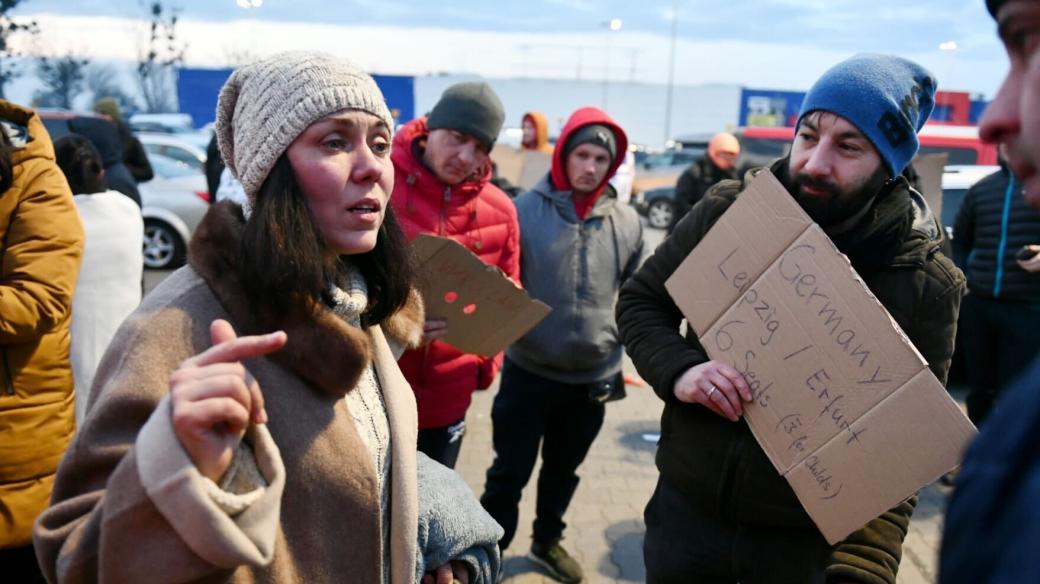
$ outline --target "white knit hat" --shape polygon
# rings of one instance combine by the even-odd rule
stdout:
[[[249,200],[253,201],[277,160],[294,140],[311,124],[324,117],[345,109],[365,111],[381,118],[392,132],[393,120],[380,90],[373,79],[348,60],[323,53],[294,51],[280,53],[237,69],[224,84],[218,100],[215,128],[220,153],[230,171],[241,183]]]

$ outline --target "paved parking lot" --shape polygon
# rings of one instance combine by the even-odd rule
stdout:
[[[642,553],[643,532],[642,510],[652,493],[657,476],[653,460],[655,445],[652,441],[659,428],[659,418],[663,404],[649,388],[629,386],[626,400],[609,404],[605,425],[579,472],[582,480],[565,519],[568,525],[563,544],[582,565],[589,583],[629,583],[646,581]],[[898,584],[930,584],[936,582],[936,559],[942,527],[942,519],[948,488],[934,485],[923,490],[905,543]],[[485,472],[492,460],[490,410],[496,387],[477,393],[467,419],[467,433],[457,468],[478,496],[482,492]],[[534,513],[535,482],[533,478],[522,498],[520,525],[512,546],[505,553],[506,583],[529,584],[553,582],[533,563],[526,559]]]

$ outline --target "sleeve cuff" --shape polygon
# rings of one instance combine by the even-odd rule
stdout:
[[[235,452],[232,462],[224,476],[220,480],[219,484],[208,478],[204,478],[204,487],[212,500],[229,515],[237,515],[261,498],[267,483],[259,469],[250,444],[247,440],[243,440]]]
[[[266,565],[272,558],[280,517],[280,503],[285,481],[285,471],[280,454],[266,426],[252,426],[247,436],[253,444],[252,452],[259,474],[267,484],[241,494],[224,491],[215,483],[200,474],[176,436],[172,423],[172,407],[168,394],[161,401],[139,433],[135,447],[135,455],[141,482],[151,501],[186,544],[201,558],[217,567],[231,568],[243,565]]]

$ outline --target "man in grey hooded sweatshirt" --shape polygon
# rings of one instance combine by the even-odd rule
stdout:
[[[515,533],[521,492],[530,477],[542,444],[542,466],[538,482],[537,509],[530,557],[562,582],[580,582],[582,569],[560,545],[565,524],[562,519],[579,481],[576,472],[603,424],[605,406],[593,396],[599,390],[621,384],[622,351],[614,318],[614,307],[620,286],[637,269],[643,250],[642,227],[634,210],[619,203],[608,181],[624,159],[628,141],[622,129],[601,110],[584,107],[573,114],[563,130],[553,153],[551,173],[530,191],[515,198],[521,233],[521,279],[529,294],[553,307],[550,315],[507,350],[499,390],[492,409],[495,461],[488,471],[482,505],[506,530],[499,547],[506,549]]]

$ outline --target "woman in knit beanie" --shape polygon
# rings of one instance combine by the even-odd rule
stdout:
[[[451,496],[451,510],[441,503],[452,479],[416,456],[416,402],[396,363],[396,355],[421,339],[423,317],[404,240],[388,204],[394,178],[390,155],[393,121],[375,81],[349,62],[326,54],[293,52],[276,55],[234,71],[220,93],[216,126],[219,148],[228,168],[242,184],[249,202],[242,207],[227,201],[211,207],[190,244],[188,265],[166,279],[123,324],[98,367],[85,418],[56,478],[52,506],[39,518],[34,535],[39,558],[49,581],[108,581],[349,582],[408,584],[425,579],[488,582],[496,570],[499,529],[472,497]],[[419,497],[419,478],[437,477],[435,497]]]

